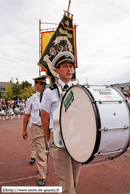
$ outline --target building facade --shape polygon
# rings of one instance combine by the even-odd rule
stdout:
[[[0,87],[2,96],[5,92],[5,87],[11,82],[0,82]]]
[[[130,82],[125,83],[119,84],[120,83],[116,84],[113,84],[111,85],[115,87],[123,93],[124,92],[126,92],[129,96],[130,98]]]

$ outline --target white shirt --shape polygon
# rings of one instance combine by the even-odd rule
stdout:
[[[52,90],[49,88],[47,88],[44,92],[44,94],[40,105],[40,109],[44,110],[45,112],[50,113],[50,119],[49,128],[52,129],[53,129],[53,113],[56,109],[58,107],[59,101],[59,97],[57,88],[56,88]],[[65,83],[59,79],[58,82],[63,88],[65,84]],[[70,87],[71,82],[70,81],[67,85]]]
[[[31,114],[30,126],[31,124],[35,124],[40,126],[42,125],[41,122],[41,117],[39,115],[39,107],[34,93],[32,96],[27,99],[26,103],[25,114]],[[38,96],[40,102],[40,93],[38,92],[36,92],[37,96]]]

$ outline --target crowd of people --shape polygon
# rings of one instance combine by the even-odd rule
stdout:
[[[26,101],[25,99],[20,100],[18,97],[17,100],[11,100],[5,101],[5,99],[1,98],[0,101],[0,120],[6,120],[10,118],[12,119],[19,118],[21,117],[19,116],[23,114],[25,109]]]

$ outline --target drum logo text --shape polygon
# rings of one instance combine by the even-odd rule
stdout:
[[[94,89],[94,91],[99,91],[99,94],[102,95],[111,95],[111,90],[109,89]]]
[[[99,91],[100,95],[111,95],[111,92],[107,92]]]
[[[64,102],[65,112],[66,112],[74,100],[74,95],[72,90],[71,90],[66,99]]]

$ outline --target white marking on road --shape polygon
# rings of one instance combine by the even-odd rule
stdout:
[[[38,175],[34,176],[23,178],[15,180],[8,181],[0,182],[0,184],[8,183],[15,182],[27,179],[32,179],[30,178],[38,177]]]

